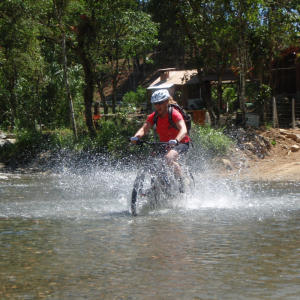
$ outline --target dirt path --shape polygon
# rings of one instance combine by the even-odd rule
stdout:
[[[268,150],[264,153],[263,157],[259,155],[255,155],[255,151],[250,151],[246,149],[242,150],[238,150],[236,154],[230,159],[231,168],[224,164],[225,172],[228,176],[237,176],[241,178],[247,178],[255,180],[280,180],[287,181],[291,180],[300,181],[300,150],[292,151],[298,148],[293,146],[297,145],[300,149],[300,129],[290,129],[286,130],[278,129],[273,129],[269,130],[259,130],[255,132],[272,142]],[[236,162],[241,162],[242,160],[244,162],[239,164]],[[222,173],[224,174],[224,169]]]
[[[263,159],[256,160],[252,162],[248,174],[243,175],[253,179],[274,180],[295,180],[300,181],[300,151],[283,156],[275,155],[270,155],[270,157]]]

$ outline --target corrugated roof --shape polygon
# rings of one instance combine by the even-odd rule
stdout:
[[[198,84],[199,80],[197,75],[197,71],[196,69],[194,70],[186,70],[176,71],[170,72],[170,77],[166,80],[162,81],[160,80],[160,76],[153,82],[151,84],[148,88],[149,89],[168,88],[174,85],[194,84]],[[232,72],[228,73],[223,74],[222,78],[222,82],[224,83],[228,83],[236,81],[236,78]],[[212,74],[208,75],[203,75],[203,81],[217,82],[218,78],[217,74]],[[187,81],[183,78],[191,78]]]
[[[151,86],[150,86],[146,89],[163,89],[161,88],[167,89],[175,85],[171,83],[172,84],[166,83],[162,83],[164,84],[159,84]]]
[[[182,79],[185,78],[187,75],[189,79],[191,74],[192,76],[193,74],[197,75],[197,70],[183,70],[181,71],[176,71],[170,72],[170,76],[167,80],[161,81],[159,76],[148,88],[149,89],[158,88],[158,86],[160,86],[166,88],[167,88],[166,85],[171,85],[169,84],[175,85],[173,84],[180,85],[189,84],[190,79],[187,83],[186,81]]]

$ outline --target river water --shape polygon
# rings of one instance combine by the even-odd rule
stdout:
[[[136,171],[104,169],[86,173],[63,172],[59,175],[18,175],[0,174],[0,299],[218,299],[300,299],[300,184],[296,182],[241,182],[237,180],[214,180],[201,178],[196,174],[196,188],[193,194],[184,195],[169,206],[132,218],[129,209],[129,200]]]

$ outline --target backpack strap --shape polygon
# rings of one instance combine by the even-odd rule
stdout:
[[[157,138],[156,140],[156,130],[157,126],[158,116],[159,115],[157,111],[155,111],[153,122],[154,122],[153,128],[154,136],[154,140],[156,143]]]
[[[168,120],[170,124],[169,128],[167,129],[170,129],[172,127],[178,130],[179,130],[174,122],[172,118],[174,108],[173,106],[169,106],[168,111]]]
[[[156,129],[157,125],[158,117],[159,115],[157,111],[156,110],[154,116],[153,121],[154,123],[153,128]]]

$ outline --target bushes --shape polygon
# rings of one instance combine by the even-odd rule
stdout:
[[[38,153],[50,150],[58,151],[65,150],[76,153],[89,154],[107,153],[114,158],[121,158],[128,157],[132,155],[146,155],[149,151],[148,147],[144,147],[141,152],[137,147],[131,147],[128,141],[128,137],[133,136],[143,123],[145,119],[141,120],[134,118],[130,119],[121,115],[108,120],[101,119],[100,128],[95,139],[92,139],[89,134],[82,132],[77,140],[74,140],[73,134],[71,130],[63,130],[52,132],[24,131],[19,133],[16,144],[0,147],[0,159],[4,161],[11,158],[14,158],[20,161],[35,157]],[[223,134],[222,129],[216,130],[209,127],[203,127],[194,125],[191,135],[194,147],[190,147],[194,156],[211,158],[216,156],[225,155],[227,151],[233,144],[231,140]],[[151,129],[148,134],[144,139],[153,140],[153,134]]]
[[[210,157],[220,156],[225,155],[229,149],[234,144],[232,140],[223,134],[223,129],[214,129],[209,126],[200,126],[194,125],[191,136],[195,150],[198,155],[204,155]]]
[[[80,142],[83,151],[88,151],[98,153],[109,152],[117,156],[123,155],[128,152],[128,136],[132,136],[137,130],[141,125],[141,124],[138,120],[134,118],[130,120],[124,116],[121,115],[109,120],[101,120],[100,129],[95,139],[91,139],[88,135],[86,136],[82,136]]]
[[[25,160],[35,156],[38,153],[43,152],[49,150],[58,150],[64,148],[72,149],[74,146],[73,134],[71,130],[62,130],[58,133],[59,132],[50,132],[42,133],[38,131],[32,130],[25,130],[17,133],[17,140],[15,144],[5,145],[4,147],[0,147],[0,159],[5,160],[9,159],[13,157],[19,160]]]
[[[129,92],[124,95],[123,99],[123,103],[129,104],[135,106],[140,106],[141,104],[146,102],[147,98],[147,89],[143,88],[140,86],[138,86],[136,93],[132,91]]]

